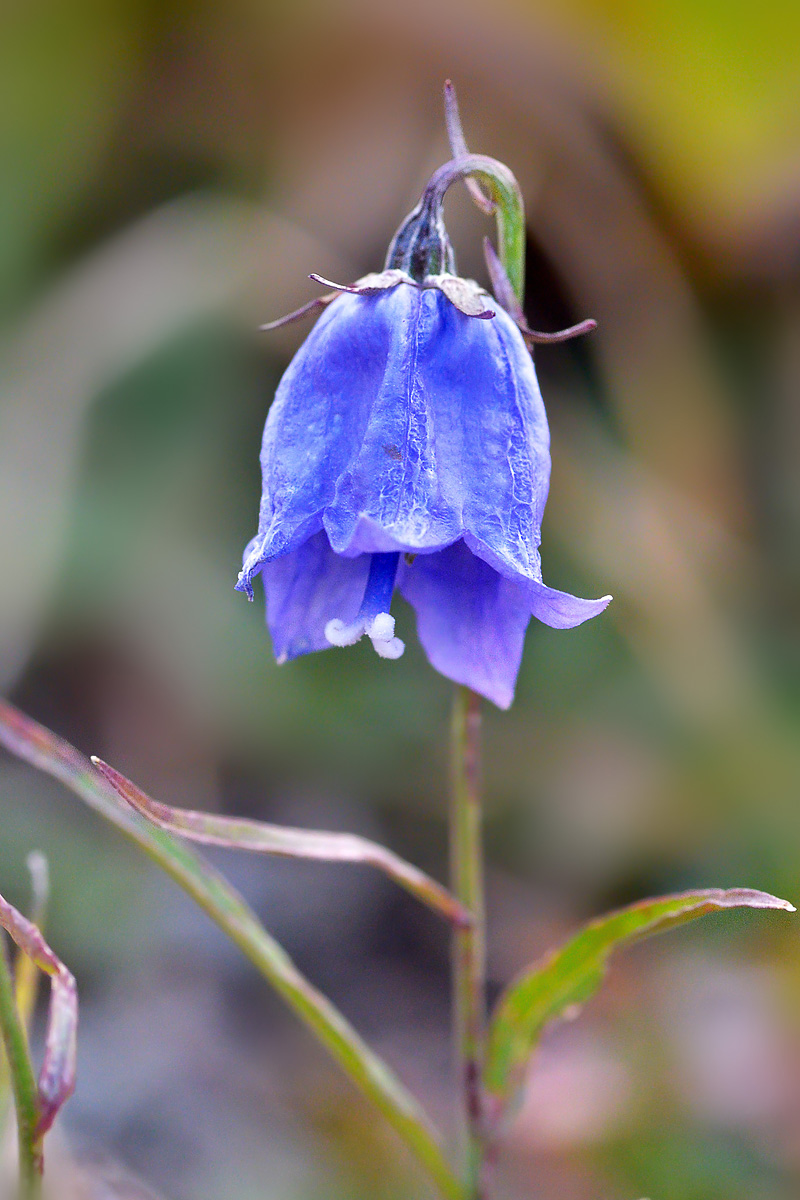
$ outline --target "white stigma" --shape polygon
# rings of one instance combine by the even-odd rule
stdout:
[[[355,644],[365,632],[365,622],[361,619],[347,625],[340,619],[336,618],[331,620],[326,624],[324,632],[328,642],[335,646],[343,647]]]
[[[342,647],[355,644],[363,635],[369,636],[375,650],[381,658],[396,659],[403,655],[405,646],[402,640],[394,636],[395,622],[390,613],[378,613],[374,618],[360,618],[348,625],[338,618],[330,620],[325,627],[325,637],[332,645]]]
[[[372,642],[373,647],[380,657],[391,659],[397,659],[402,656],[405,646],[402,640],[394,636],[395,620],[389,613],[378,613],[367,626],[366,631]]]

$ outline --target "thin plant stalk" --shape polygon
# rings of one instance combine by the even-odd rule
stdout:
[[[486,1042],[485,910],[483,872],[482,809],[480,789],[481,715],[480,697],[468,688],[458,685],[454,697],[451,731],[451,791],[450,824],[451,891],[472,914],[473,925],[453,934],[453,965],[455,1000],[455,1039],[466,1136],[465,1183],[470,1200],[488,1200],[485,1167],[492,1152],[488,1135],[482,1079]],[[514,177],[478,169],[470,173],[480,179],[488,195],[473,182],[469,189],[478,208],[496,218],[499,256],[515,305],[521,309],[524,296],[525,260],[525,211],[521,193]],[[456,94],[449,80],[445,86],[445,107],[451,148],[455,159],[478,162],[469,152],[461,124]]]
[[[482,1082],[486,1018],[485,953],[485,922],[480,784],[481,699],[467,687],[457,686],[454,698],[451,733],[451,796],[450,829],[451,885],[454,894],[472,914],[473,924],[456,932],[453,941],[453,964],[456,1049],[459,1079],[463,1101],[466,1148],[465,1183],[470,1200],[480,1200],[480,1179],[485,1140]]]
[[[38,1132],[39,1118],[38,1087],[30,1056],[27,1038],[16,1003],[15,987],[4,935],[0,934],[0,1027],[15,1105],[18,1137],[18,1192],[19,1200],[40,1200],[41,1195],[43,1162],[41,1137]]]

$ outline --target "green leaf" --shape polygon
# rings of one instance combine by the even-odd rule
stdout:
[[[548,1022],[573,1014],[596,992],[604,977],[611,953],[619,947],[715,911],[741,907],[795,910],[790,903],[766,893],[746,888],[727,889],[702,889],[645,900],[603,916],[589,923],[565,944],[545,957],[540,963],[524,972],[502,993],[491,1022],[483,1080],[495,1113],[499,1118],[519,1091],[530,1056]]]
[[[235,889],[213,867],[189,847],[154,825],[118,797],[116,790],[100,776],[88,760],[73,747],[0,698],[0,743],[13,753],[64,783],[89,805],[128,835],[196,901],[252,962],[328,1050],[364,1095],[378,1108],[426,1170],[445,1200],[466,1200],[465,1192],[442,1151],[439,1135],[415,1099],[336,1008],[299,971],[281,946],[273,939]]]
[[[155,801],[119,772],[94,755],[91,761],[124,801],[160,828],[199,843],[278,856],[368,865],[377,868],[419,900],[462,928],[471,924],[471,917],[466,908],[439,883],[388,849],[358,835],[291,828],[249,819],[175,808]]]

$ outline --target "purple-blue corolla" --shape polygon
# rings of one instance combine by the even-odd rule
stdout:
[[[313,651],[352,644],[366,634],[381,657],[397,658],[404,652],[389,609],[396,588],[416,610],[419,639],[433,667],[507,709],[512,700],[530,616],[556,628],[570,628],[601,612],[611,597],[586,601],[543,584],[538,546],[550,475],[549,429],[531,357],[516,322],[486,292],[448,272],[453,257],[448,244],[439,260],[427,253],[425,274],[407,271],[412,261],[402,232],[396,237],[386,271],[321,302],[328,305],[281,380],[266,423],[261,454],[263,488],[258,532],[246,549],[237,588],[252,597],[252,578],[262,575],[274,651],[279,662]]]

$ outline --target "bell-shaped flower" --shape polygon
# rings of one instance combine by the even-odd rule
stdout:
[[[511,703],[530,616],[556,628],[571,628],[603,610],[611,597],[585,601],[543,584],[538,546],[550,475],[549,429],[531,356],[515,320],[486,292],[449,272],[453,257],[447,242],[438,260],[428,249],[424,262],[435,269],[415,279],[407,268],[416,260],[403,235],[418,208],[395,238],[386,271],[315,303],[326,308],[283,376],[266,423],[261,454],[263,489],[258,532],[247,547],[237,587],[251,596],[254,576],[263,576],[273,648],[279,661],[368,637],[381,657],[396,658],[404,651],[389,610],[396,588],[416,610],[418,635],[431,664],[442,674],[479,692],[504,709]]]

